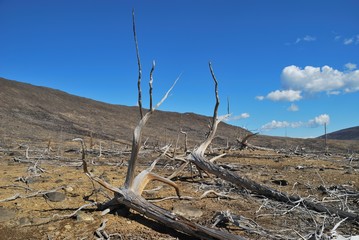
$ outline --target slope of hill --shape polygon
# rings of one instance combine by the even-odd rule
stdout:
[[[327,139],[346,140],[359,140],[359,126],[355,126],[357,127],[353,127],[340,130],[327,134]],[[323,135],[319,137],[317,138],[325,138],[325,136]]]
[[[89,138],[91,134],[97,143],[101,141],[113,144],[130,145],[132,141],[132,133],[139,120],[138,108],[104,103],[85,98],[72,95],[61,91],[0,78],[0,145],[26,144],[30,145],[39,144],[43,146],[50,140],[53,142],[68,141],[75,137]],[[187,133],[190,147],[193,147],[204,139],[208,129],[208,123],[212,118],[191,113],[181,113],[158,111],[154,112],[144,131],[143,140],[149,144],[163,146],[169,143],[175,144],[179,136],[180,146],[183,146],[184,136],[179,134],[181,129]],[[325,148],[322,139],[298,139],[257,135],[249,141],[256,145],[275,149],[286,148],[305,147],[314,150],[321,151]],[[236,144],[236,138],[246,136],[249,132],[241,128],[221,122],[218,128],[217,137],[212,143],[224,145],[228,140],[231,145]],[[332,140],[327,142],[334,151],[346,151],[359,145],[357,141],[346,142],[336,140]]]
[[[74,137],[86,136],[87,138],[91,133],[95,139],[106,140],[130,144],[132,140],[132,132],[139,119],[139,115],[138,108],[104,103],[81,97],[74,96],[61,91],[48,88],[35,86],[6,79],[0,77],[0,138],[7,138],[20,139],[30,141],[34,140],[38,141],[57,140],[61,137],[62,138],[70,139]],[[191,113],[182,113],[156,111],[144,131],[144,140],[148,138],[149,142],[163,144],[172,142],[174,144],[181,129],[188,133],[188,139],[194,143],[203,140],[208,129],[209,118]],[[220,123],[218,131],[218,136],[223,141],[229,138],[232,142],[240,135],[247,132],[243,129],[223,123]]]

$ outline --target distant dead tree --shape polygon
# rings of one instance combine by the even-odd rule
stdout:
[[[254,150],[255,147],[249,144],[248,141],[251,138],[257,135],[259,133],[250,133],[246,135],[243,139],[239,138],[236,139],[237,143],[239,144],[239,148],[240,150],[247,149]]]

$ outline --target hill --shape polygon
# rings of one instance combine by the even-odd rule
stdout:
[[[139,112],[137,107],[133,107],[109,104],[69,94],[61,91],[0,78],[0,139],[21,139],[26,142],[33,141],[46,141],[51,138],[54,142],[61,138],[68,140],[74,137],[92,136],[96,139],[126,144],[131,144],[133,130],[139,119]],[[148,138],[149,143],[156,144],[175,143],[181,129],[188,133],[188,138],[193,144],[204,139],[210,118],[192,113],[182,113],[156,111],[144,131],[144,140]],[[247,133],[245,129],[221,123],[218,130],[219,139],[226,142],[228,137],[232,142],[239,136]]]
[[[101,142],[112,145],[129,146],[132,141],[132,132],[139,119],[138,107],[134,107],[110,104],[72,95],[62,91],[52,89],[0,78],[0,146],[19,144],[38,145],[44,146],[50,141],[54,143],[69,141],[75,137],[92,138],[97,144]],[[208,124],[211,118],[193,113],[183,113],[158,111],[154,113],[144,131],[143,140],[146,140],[148,144],[162,146],[169,143],[175,144],[178,138],[181,146],[183,146],[184,135],[179,133],[181,129],[187,133],[190,147],[193,147],[204,139],[208,129]],[[317,151],[323,151],[324,147],[323,139],[300,139],[257,135],[249,141],[257,146],[274,148],[274,149],[303,147]],[[242,137],[248,134],[247,130],[221,122],[218,128],[217,137],[212,143],[224,145],[227,141],[234,146],[238,137]],[[357,142],[349,142],[333,140],[327,142],[333,151],[346,151],[358,146]]]
[[[327,139],[346,140],[359,140],[359,126],[355,126],[357,127],[353,127],[340,130],[327,134]],[[326,137],[323,135],[319,137],[317,137],[322,139]]]

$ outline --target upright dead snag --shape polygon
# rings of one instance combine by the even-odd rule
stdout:
[[[212,121],[210,125],[210,129],[208,135],[206,139],[194,152],[199,155],[204,156],[204,154],[206,150],[212,141],[215,136],[217,130],[218,124],[229,116],[229,114],[222,116],[218,117],[218,108],[220,103],[218,93],[218,82],[213,71],[212,66],[210,61],[209,63],[209,67],[215,86],[215,95],[216,101],[213,114]]]
[[[143,115],[141,95],[141,65],[138,47],[138,43],[136,34],[135,29],[134,12],[133,15],[133,23],[134,35],[136,47],[136,52],[138,63],[139,68],[138,89],[138,101],[140,114],[141,118],[139,123],[136,127],[133,134],[132,146],[131,157],[130,159],[125,182],[125,188],[131,189],[136,193],[140,195],[149,181],[157,180],[170,185],[176,189],[176,193],[179,195],[179,190],[176,184],[168,179],[164,178],[153,173],[150,171],[154,168],[156,161],[154,163],[153,167],[149,169],[145,170],[135,177],[135,169],[138,161],[138,157],[139,151],[141,147],[142,131],[148,120],[152,114],[165,100],[177,82],[179,78],[176,79],[174,83],[161,100],[155,107],[153,107],[152,92],[153,74],[155,67],[155,61],[153,61],[152,66],[150,73],[149,90],[150,104],[149,111],[144,115]]]

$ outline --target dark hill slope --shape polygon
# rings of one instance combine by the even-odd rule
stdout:
[[[89,99],[68,94],[64,92],[44,87],[40,87],[0,78],[0,136],[11,138],[26,140],[37,140],[58,139],[61,134],[68,138],[79,136],[89,136],[92,131],[94,138],[98,139],[131,143],[133,130],[139,119],[138,108],[118,105],[114,105],[96,101]],[[149,138],[149,141],[153,143],[175,142],[178,134],[181,128],[188,133],[188,137],[193,143],[202,140],[208,130],[208,124],[209,118],[191,113],[186,113],[182,114],[173,112],[156,111],[151,119],[144,132],[144,139]],[[225,136],[232,141],[241,134],[245,134],[245,130],[222,122],[219,127],[218,136]]]
[[[327,139],[345,140],[359,140],[359,126],[355,126],[357,127],[353,127],[340,130],[327,134]],[[324,134],[323,136],[318,137],[324,139],[325,138]]]

